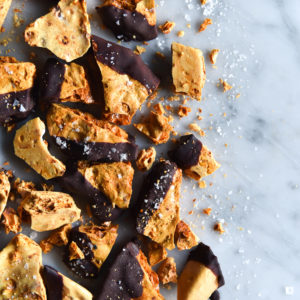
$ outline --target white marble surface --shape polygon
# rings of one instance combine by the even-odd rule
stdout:
[[[167,86],[170,80],[168,71],[170,67],[170,43],[174,40],[200,48],[207,54],[213,47],[221,49],[217,64],[218,68],[213,70],[207,58],[207,81],[204,91],[204,100],[200,103],[191,100],[186,104],[194,109],[189,117],[181,120],[175,117],[175,129],[180,133],[186,132],[189,123],[196,119],[198,107],[202,109],[203,121],[197,121],[207,134],[202,140],[213,151],[222,168],[212,176],[205,179],[208,188],[201,190],[190,180],[185,177],[182,188],[182,217],[190,223],[202,241],[210,245],[219,258],[226,282],[220,290],[223,300],[284,299],[300,299],[300,199],[299,195],[300,173],[300,129],[299,125],[300,63],[300,0],[255,0],[251,1],[209,0],[207,5],[200,9],[199,0],[157,1],[158,24],[168,19],[176,22],[175,30],[168,36],[159,35],[158,39],[150,43],[143,57],[157,73],[163,75],[163,85]],[[33,174],[24,171],[25,164],[13,158],[11,141],[13,133],[8,135],[1,129],[0,163],[9,160],[18,177],[30,178]],[[11,49],[18,59],[28,59],[28,54],[33,50],[38,53],[37,61],[44,61],[49,53],[42,50],[31,49],[24,44],[21,37],[21,42],[10,42],[6,48],[1,45],[2,55],[6,49]],[[47,11],[38,0],[16,1],[13,6],[20,7],[25,3],[23,17],[30,23],[29,15],[36,17]],[[93,16],[93,32],[114,40],[110,32],[101,32],[94,8],[98,1],[88,0],[89,11]],[[66,274],[73,276],[61,263],[60,251],[55,251],[51,258],[44,256],[44,261],[55,265]],[[225,95],[216,86],[219,78],[225,79],[235,87]],[[197,34],[197,27],[206,16],[213,19],[213,24],[204,32]],[[216,220],[224,221],[225,234],[220,236],[211,229]],[[122,220],[122,232],[128,236],[132,235],[126,220]],[[177,299],[174,286],[171,291],[163,290],[167,299]],[[163,52],[167,57],[165,62],[154,57],[155,50]],[[96,289],[97,281],[81,281],[92,290]],[[200,212],[207,207],[213,208],[211,216],[205,216]],[[140,144],[149,144],[142,136],[133,131]],[[180,271],[184,259],[174,252]],[[2,232],[1,247],[13,236],[5,237]],[[178,30],[185,30],[185,36],[180,38],[175,35]],[[15,35],[19,37],[25,26],[15,29]],[[25,227],[24,232],[39,240],[29,229]],[[12,16],[10,14],[6,24],[8,33]],[[159,146],[159,153],[164,153],[167,147]],[[195,214],[187,215],[192,208]],[[173,107],[177,107],[179,103],[172,102]],[[191,23],[191,30],[185,26]],[[241,98],[234,98],[240,92]],[[8,35],[4,32],[0,39]],[[192,201],[196,197],[195,208]],[[126,45],[134,47],[133,43]]]

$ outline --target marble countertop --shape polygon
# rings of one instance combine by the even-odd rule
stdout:
[[[223,166],[212,176],[205,178],[206,188],[200,190],[195,182],[185,178],[182,187],[182,218],[189,223],[202,241],[210,246],[218,257],[227,283],[220,290],[223,300],[284,299],[300,299],[300,188],[300,127],[299,123],[300,67],[300,0],[260,0],[246,1],[224,0],[207,0],[207,5],[200,7],[200,0],[156,0],[158,24],[168,20],[177,22],[174,31],[166,36],[160,34],[158,38],[150,43],[142,57],[162,79],[166,86],[170,81],[170,46],[173,40],[202,49],[206,57],[207,80],[202,102],[188,101],[187,106],[192,108],[191,114],[181,120],[175,117],[173,125],[180,134],[188,131],[188,124],[195,119],[207,135],[201,138]],[[20,59],[28,59],[31,51],[38,53],[37,62],[43,62],[50,54],[42,50],[26,46],[20,37],[25,27],[31,20],[47,11],[40,0],[14,1],[13,7],[23,8],[24,25],[13,29],[22,42],[13,39],[6,47],[0,46],[2,53],[12,55]],[[34,178],[34,174],[24,172],[26,165],[13,157],[11,143],[14,133],[6,134],[1,128],[0,135],[0,163],[10,160],[10,167],[15,170],[16,175],[28,179]],[[113,40],[113,36],[107,31],[101,31],[99,19],[94,8],[100,1],[87,0],[92,19],[93,32]],[[60,262],[59,251],[43,259],[53,264],[63,272],[73,278],[71,273]],[[209,62],[208,53],[213,48],[221,49],[215,70]],[[225,94],[217,85],[219,78],[227,80],[234,88]],[[203,32],[197,33],[198,27],[207,16],[214,22]],[[221,236],[212,229],[216,221],[224,222],[225,233]],[[176,299],[176,289],[174,285],[171,290],[162,289],[167,300]],[[184,256],[175,251],[171,254],[177,258],[179,272],[184,264]],[[8,36],[12,18],[12,11],[6,23],[7,31],[0,36],[0,40]],[[142,146],[150,143],[130,127]],[[126,239],[132,235],[123,219],[122,231]],[[0,247],[5,245],[12,236],[4,236],[2,228]],[[36,240],[41,238],[25,226],[24,232]],[[165,61],[154,56],[157,50],[167,55]],[[212,207],[212,214],[206,217],[201,210],[207,207]],[[81,283],[93,290],[97,284],[80,280]],[[158,154],[164,154],[168,146],[158,146]],[[175,34],[182,29],[186,34],[180,38]],[[147,110],[146,105],[136,117],[135,121]],[[175,108],[179,103],[164,101]],[[130,43],[125,45],[134,48],[137,43]],[[200,122],[196,118],[199,114],[204,118]],[[162,94],[169,95],[169,91],[162,89]],[[203,113],[197,112],[200,107]]]

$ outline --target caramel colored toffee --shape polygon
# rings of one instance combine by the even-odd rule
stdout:
[[[86,162],[78,162],[69,166],[65,175],[62,179],[62,182],[67,189],[74,193],[84,196],[89,201],[92,213],[96,217],[101,221],[110,221],[116,219],[124,209],[128,208],[132,192],[132,183],[134,171],[130,163],[119,162],[113,163],[93,164],[89,164]]]
[[[91,225],[81,225],[81,226],[74,228],[70,231],[68,245],[67,243],[64,261],[75,274],[83,278],[92,278],[96,277],[102,265],[108,256],[116,240],[118,225],[101,226]]]
[[[0,124],[9,124],[25,118],[29,115],[35,104],[33,97],[33,88],[36,72],[36,68],[34,64],[27,62],[18,62],[14,57],[0,57],[0,73],[1,77],[0,88]]]
[[[202,243],[199,243],[195,249],[191,251],[186,264],[179,278],[177,288],[178,295],[177,300],[198,300],[219,299],[213,297],[218,297],[218,293],[215,295],[215,291],[220,287],[224,285],[224,279],[217,257],[213,253],[209,247]]]
[[[46,61],[40,84],[40,98],[42,102],[42,106],[46,106],[51,103],[68,102],[72,102],[93,103],[92,97],[91,97],[89,85],[86,78],[84,68],[78,64],[72,63],[69,65],[65,64],[54,58],[51,58]]]
[[[186,175],[196,180],[200,180],[202,178],[211,174],[217,170],[221,166],[214,158],[210,150],[205,147],[193,134],[188,135],[182,136],[179,140],[177,147],[173,150],[168,152],[169,157],[181,168],[183,169]]]
[[[159,294],[158,276],[150,267],[145,256],[138,246],[138,245],[133,242],[129,242],[121,251],[115,260],[106,277],[99,295],[94,299],[99,300],[112,300],[116,299],[129,300],[142,300],[153,299],[160,300],[165,299]]]
[[[138,201],[138,211],[136,224],[137,232],[149,237],[154,241],[170,250],[175,247],[174,238],[176,227],[179,221],[179,197],[181,181],[181,170],[177,168],[176,164],[168,161],[161,161],[152,168],[143,185]]]
[[[151,40],[157,37],[156,18],[154,9],[155,5],[154,0],[131,1],[125,2],[118,0],[106,0],[103,5],[97,8],[105,26],[111,29],[115,35],[117,39],[121,40],[130,41],[130,40],[145,41]]]
[[[70,108],[57,104],[52,104],[47,115],[47,124],[50,135],[54,138],[56,143],[59,147],[70,159],[79,160],[97,161],[102,162],[126,162],[135,160],[137,157],[138,149],[133,137],[128,134],[121,128],[106,121],[96,119],[90,114],[81,112],[80,110]]]
[[[152,72],[139,56],[135,54],[132,50],[110,42],[96,36],[92,36],[92,45],[97,64],[101,72],[105,104],[104,118],[114,123],[125,125],[130,124],[132,118],[136,112],[149,95],[153,93],[157,88],[160,81]]]

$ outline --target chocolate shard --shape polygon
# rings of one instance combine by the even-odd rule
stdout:
[[[119,124],[126,125],[130,124],[133,116],[150,94],[152,94],[157,88],[159,84],[159,80],[142,60],[139,56],[135,54],[132,50],[110,42],[96,36],[92,36],[92,45],[97,64],[101,72],[105,104],[104,118],[114,123]]]
[[[91,184],[83,174],[83,173],[79,171],[77,163],[73,163],[68,166],[66,174],[61,179],[62,184],[71,192],[79,195],[86,198],[90,205],[92,213],[99,221],[103,222],[108,221],[112,221],[119,217],[123,210],[117,206],[113,204],[109,198],[100,190]]]
[[[57,58],[49,58],[46,62],[44,66],[43,73],[41,77],[40,86],[40,97],[43,106],[49,104],[47,103],[59,102],[62,84],[63,82],[66,68],[64,63],[60,62]]]
[[[125,162],[132,161],[136,159],[138,152],[138,148],[134,141],[134,139],[121,128],[106,121],[96,119],[90,114],[81,112],[80,110],[70,108],[57,104],[52,104],[47,115],[47,124],[50,135],[54,138],[56,143],[59,147],[70,159],[77,160],[84,160],[102,162],[116,162],[120,161]]]
[[[97,300],[116,299],[128,300],[135,299],[155,299],[160,300],[164,299],[159,292],[158,277],[148,264],[146,258],[137,244],[133,242],[129,242],[121,251],[112,265],[103,283],[102,288],[99,294],[95,299]]]
[[[217,290],[210,296],[210,300],[220,300],[220,294],[218,290]]]
[[[178,300],[206,300],[210,298],[215,292],[218,288],[224,285],[224,278],[217,258],[208,246],[200,242],[195,249],[191,251],[186,264],[178,280],[177,291],[178,296]],[[217,293],[213,297],[217,297]]]
[[[0,73],[1,77],[0,88],[0,125],[10,124],[23,119],[27,117],[33,108],[35,104],[33,93],[33,87],[36,74],[36,68],[34,64],[27,62],[18,62],[14,57],[0,57]]]
[[[149,237],[154,241],[170,250],[175,247],[174,238],[176,227],[179,221],[179,197],[182,175],[181,170],[177,168],[176,164],[169,161],[161,161],[152,168],[144,183],[138,199],[138,208],[136,226],[137,232]]]
[[[46,288],[47,292],[47,300],[62,300],[66,299],[87,300],[92,300],[93,296],[90,292],[80,285],[75,282],[49,266],[45,265],[43,269],[42,274]]]
[[[173,150],[168,152],[169,157],[179,165],[184,171],[186,175],[198,181],[202,178],[211,174],[217,170],[221,165],[215,160],[213,155],[211,151],[205,146],[192,134],[180,137],[178,146]]]
[[[42,103],[42,107],[47,106],[51,103],[68,102],[80,102],[84,103],[89,104],[94,102],[91,96],[90,88],[87,80],[84,68],[78,64],[72,63],[69,65],[61,62],[57,59],[53,58],[49,58],[46,62],[44,68],[40,85],[40,100]]]
[[[131,10],[121,5],[121,7],[117,7],[114,2],[108,0],[101,6],[96,8],[103,21],[104,25],[112,30],[115,35],[117,39],[127,41],[133,40],[142,41],[146,41],[151,40],[157,37],[157,29],[155,25],[156,19],[154,9],[154,1],[147,1],[152,4],[150,8],[145,7],[139,12],[136,7],[132,6]],[[143,0],[136,6],[142,6],[147,2]]]
[[[169,157],[182,169],[186,169],[197,164],[199,159],[200,153],[201,155],[202,143],[192,134],[188,135],[187,135],[180,137],[179,142],[174,150],[168,152]]]
[[[211,248],[203,243],[199,243],[197,247],[193,250],[190,253],[189,258],[188,256],[188,261],[191,261],[190,260],[199,262],[204,265],[212,271],[216,276],[218,280],[219,287],[223,286],[225,283],[223,275],[217,258],[212,251]]]
[[[65,252],[64,261],[75,274],[83,278],[95,278],[97,275],[102,265],[108,256],[116,240],[118,225],[99,226],[91,224],[93,225],[82,225],[74,228],[70,231],[69,240]]]

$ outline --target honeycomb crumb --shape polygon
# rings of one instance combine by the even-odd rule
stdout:
[[[178,112],[177,113],[180,118],[183,117],[187,116],[189,113],[190,111],[191,113],[191,108],[189,107],[184,106],[180,105],[178,109]]]
[[[16,233],[17,233],[22,231],[20,218],[19,217],[17,213],[13,208],[9,207],[5,209],[3,213],[3,218],[2,223],[4,226],[6,235],[7,234],[11,232]]]
[[[149,147],[151,148],[141,150],[136,161],[136,165],[139,170],[141,171],[145,171],[149,170],[152,166],[155,160],[156,156],[156,151],[154,147]]]
[[[153,107],[157,113],[161,115],[165,114],[165,111],[162,104],[160,103],[158,103],[153,106]]]
[[[213,64],[215,64],[220,50],[218,49],[214,49],[212,50],[211,51],[209,56],[210,58],[210,62]]]
[[[164,59],[166,58],[164,54],[158,51],[155,53],[157,57]]]
[[[201,4],[204,5],[206,4],[207,0],[200,0]]]
[[[39,244],[44,254],[47,254],[48,253],[53,249],[54,245],[50,243],[46,240],[42,240]]]
[[[202,210],[203,214],[210,215],[212,210],[211,208],[205,208]]]
[[[202,180],[203,181],[199,181],[198,184],[201,189],[207,188],[206,187],[206,182]]]
[[[142,47],[137,45],[135,50],[134,51],[135,54],[140,55],[145,52],[146,52],[146,48]]]
[[[159,268],[157,272],[160,282],[165,285],[172,282],[175,283],[177,282],[177,278],[176,265],[174,258],[170,257],[169,257],[165,259],[159,267]]]
[[[187,28],[191,28],[191,24],[187,24],[187,26],[186,24]]]
[[[219,78],[220,83],[223,87],[223,92],[226,92],[232,89],[233,87],[224,80],[220,79]]]
[[[182,219],[177,225],[175,235],[175,240],[178,250],[185,250],[190,249],[198,244],[198,238],[192,231],[188,225]]]
[[[167,21],[163,24],[158,26],[162,33],[167,34],[168,34],[172,31],[175,26],[175,22]]]
[[[198,32],[200,32],[204,31],[207,27],[209,25],[213,24],[211,19],[210,18],[206,18],[200,26]]]
[[[84,259],[85,257],[85,256],[81,250],[78,246],[74,241],[72,241],[69,246],[69,260],[72,261],[70,260],[80,259]]]
[[[220,233],[218,234],[222,234],[226,232],[225,231],[221,222],[217,222],[214,226],[214,230],[218,232]]]
[[[182,31],[178,31],[177,34],[178,37],[183,37],[185,33],[183,32],[185,31],[180,30]]]
[[[241,95],[239,92],[236,96],[236,99],[238,99]]]
[[[195,123],[191,123],[190,125],[189,123],[189,129],[196,132],[201,136],[205,136],[205,132]]]

